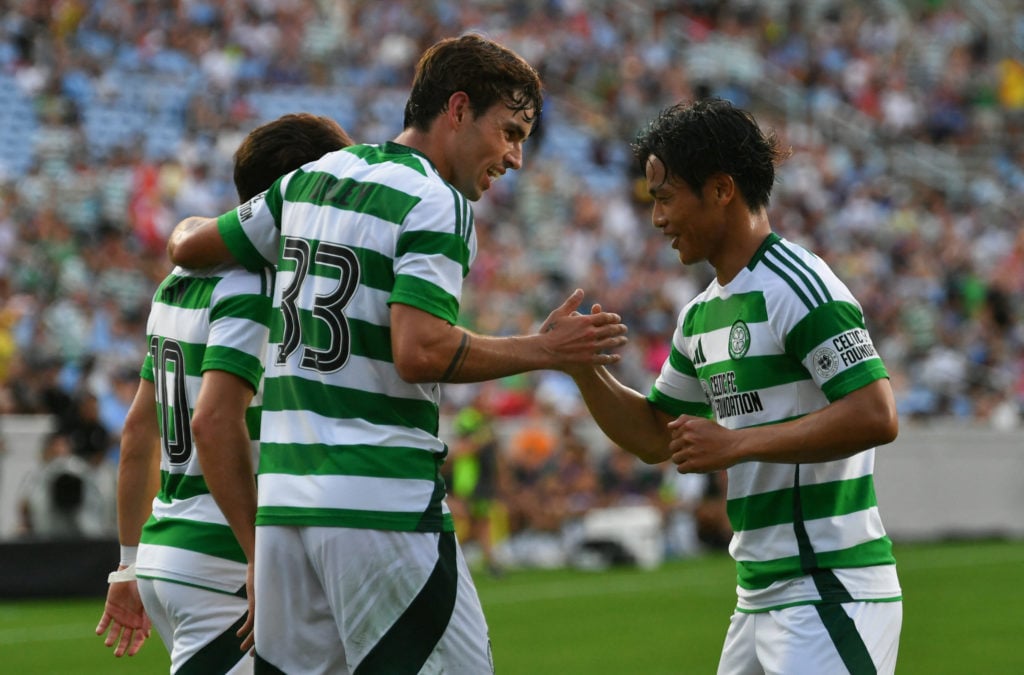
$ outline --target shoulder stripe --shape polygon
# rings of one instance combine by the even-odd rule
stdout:
[[[450,184],[446,184],[453,196],[455,202],[455,206],[454,210],[456,218],[454,233],[463,240],[468,242],[473,223],[473,217],[472,210],[466,197],[459,192]]]
[[[172,273],[165,278],[157,289],[154,298],[154,303],[185,309],[204,310],[209,307],[216,286],[221,277],[203,277],[187,275],[177,275]]]
[[[455,233],[459,238],[464,238],[465,216],[463,209],[463,205],[460,200],[460,196],[455,189],[448,185],[450,191],[452,192],[455,203],[454,211],[456,215]]]
[[[765,254],[765,264],[773,263],[777,266],[773,268],[781,275],[786,276],[788,282],[792,286],[800,285],[808,296],[810,303],[807,308],[811,309],[824,303],[824,299],[804,273],[789,259],[778,252],[775,246]]]
[[[264,267],[257,273],[260,275],[261,283],[261,292],[265,295],[272,298],[273,294],[274,272],[273,268]]]
[[[791,289],[801,302],[806,306],[808,310],[812,310],[816,305],[807,296],[799,285],[777,264],[771,260],[766,255],[762,260],[763,264],[789,285]]]
[[[805,271],[813,284],[824,296],[825,302],[829,302],[833,299],[827,285],[821,278],[816,271],[794,252],[783,240],[776,245],[771,250],[783,257],[790,259],[795,266],[794,268],[799,267]],[[812,293],[814,289],[812,286]]]

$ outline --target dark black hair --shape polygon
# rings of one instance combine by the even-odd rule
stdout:
[[[710,176],[719,173],[731,175],[751,212],[767,206],[775,179],[775,167],[786,155],[780,150],[775,132],[763,132],[751,114],[722,99],[709,98],[690,103],[679,103],[666,108],[638,134],[632,146],[634,157],[641,174],[645,173],[648,160],[653,155],[664,164],[669,174],[683,181],[698,195]]]

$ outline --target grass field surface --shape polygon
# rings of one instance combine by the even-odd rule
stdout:
[[[618,569],[604,572],[554,571],[514,571],[497,580],[478,574],[477,583],[490,626],[497,672],[501,675],[653,675],[714,673],[720,647],[734,601],[734,566],[726,556],[710,556],[668,563],[655,570]],[[940,544],[898,544],[896,550],[904,598],[904,620],[897,674],[906,675],[1015,675],[1024,672],[1024,651],[1020,634],[1024,624],[1024,589],[1019,582],[1024,567],[1024,542],[961,542]],[[116,660],[93,632],[102,609],[102,599],[0,602],[0,673],[19,675],[115,675],[167,673],[169,660],[156,634],[137,656]]]

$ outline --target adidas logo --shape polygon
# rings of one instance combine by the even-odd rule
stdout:
[[[695,367],[698,367],[707,364],[707,359],[705,356],[702,344],[702,338],[699,338],[693,357],[693,363]]]

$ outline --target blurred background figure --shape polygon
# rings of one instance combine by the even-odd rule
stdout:
[[[104,473],[101,465],[102,455],[84,455],[76,453],[73,439],[65,432],[57,431],[50,434],[40,449],[39,466],[23,483],[19,502],[20,532],[24,539],[69,539],[110,537],[116,533],[116,518],[111,477]]]
[[[358,139],[385,140],[401,127],[405,82],[421,46],[475,26],[530,57],[544,75],[547,97],[543,123],[530,138],[530,170],[502,178],[474,207],[482,238],[459,323],[488,334],[522,333],[565,290],[578,285],[629,323],[631,340],[616,374],[637,386],[659,369],[681,302],[708,283],[708,269],[681,269],[648,223],[649,199],[629,161],[628,140],[666,102],[716,95],[751,109],[796,152],[781,169],[770,215],[781,235],[819,251],[859,298],[890,372],[901,417],[922,428],[948,421],[1009,431],[1019,429],[1024,402],[1024,62],[1024,21],[1019,2],[752,3],[747,0],[666,3],[564,2],[316,2],[178,3],[106,2],[14,2],[0,8],[0,244],[0,414],[75,417],[84,390],[99,398],[101,423],[115,446],[123,413],[118,381],[123,366],[139,363],[149,299],[170,268],[163,246],[170,227],[189,210],[218,213],[233,205],[232,154],[246,130],[296,108],[333,117]],[[568,497],[552,475],[580,472],[579,451],[558,452],[561,419],[577,414],[578,396],[559,373],[526,373],[442,397],[445,420],[472,404],[490,415],[509,467],[499,494],[495,538],[538,530],[559,538],[567,517],[603,495]],[[673,513],[693,515],[707,485],[679,489],[669,480]],[[574,424],[595,472],[607,451]],[[538,441],[532,459],[513,441],[520,426]],[[6,451],[35,461],[36,441]],[[0,498],[12,505],[18,491],[7,488]]]
[[[449,502],[467,558],[471,560],[477,555],[481,556],[483,565],[487,572],[500,577],[502,570],[494,554],[494,537],[492,524],[495,514],[504,464],[501,448],[488,415],[475,407],[467,407],[458,412],[452,421],[453,439],[450,443],[448,459],[444,465],[449,492]]]
[[[600,502],[603,507],[622,506],[639,504],[652,506],[661,509],[662,503],[661,493],[662,473],[657,467],[646,464],[618,446],[612,446],[602,460],[600,471]]]

